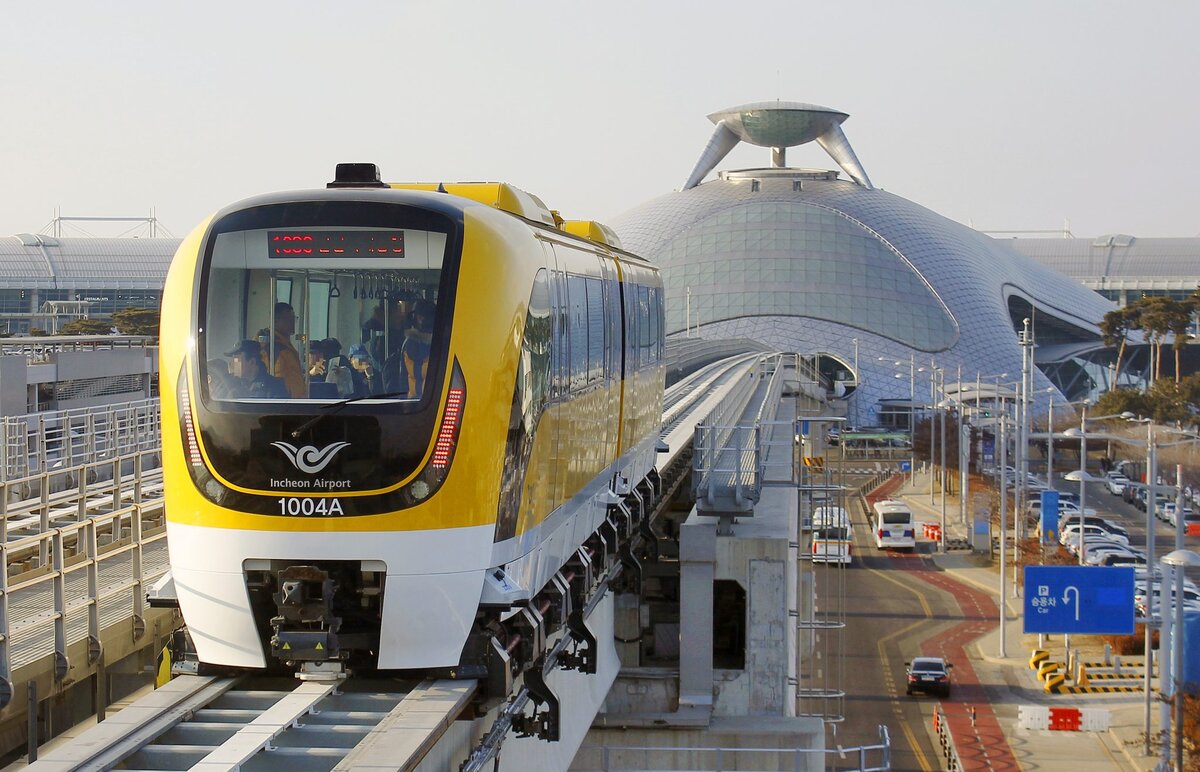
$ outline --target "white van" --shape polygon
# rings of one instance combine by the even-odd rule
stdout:
[[[878,549],[915,549],[916,543],[915,532],[916,526],[913,513],[904,502],[893,500],[882,500],[875,503],[872,508],[872,528]]]

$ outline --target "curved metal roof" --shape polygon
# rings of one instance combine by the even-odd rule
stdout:
[[[86,288],[91,287],[162,288],[170,262],[181,240],[161,238],[62,238],[29,234],[0,237],[0,288]]]
[[[1121,234],[1113,234],[1092,238],[1018,238],[1001,240],[1018,252],[1051,269],[1086,283],[1090,287],[1184,289],[1193,289],[1200,284],[1200,238],[1142,238]]]
[[[1035,328],[1065,342],[1099,344],[1098,322],[1114,305],[1079,283],[1020,254],[1006,242],[989,237],[898,196],[843,180],[831,172],[778,168],[723,172],[719,179],[653,199],[611,221],[627,248],[663,266],[668,308],[681,305],[690,286],[692,309],[703,307],[703,337],[745,337],[791,351],[829,350],[849,361],[859,360],[863,404],[908,394],[910,369],[936,358],[937,365],[953,371],[961,365],[963,378],[1004,373],[1003,379],[1017,378],[1023,362],[1010,302],[1015,297],[1033,306]],[[759,230],[780,232],[774,240],[742,244],[734,237],[736,211],[751,205],[791,202],[825,210],[861,225],[896,252],[945,304],[961,331],[956,340],[930,347],[911,345],[899,331],[871,323],[873,304],[896,302],[871,291],[875,273],[864,282],[845,282],[830,294],[839,307],[831,314],[828,302],[812,303],[805,309],[746,302],[744,313],[717,314],[704,298],[711,293],[790,292],[799,272],[802,282],[811,282],[810,271],[797,271],[815,260],[839,278],[853,257],[840,254],[845,246],[836,234],[815,244],[811,221],[760,221]],[[710,226],[722,212],[730,212],[728,233]],[[746,263],[743,273],[724,278],[721,267]],[[1042,394],[1051,382],[1039,372],[1035,379]],[[750,278],[751,271],[764,271],[760,278]],[[707,263],[714,263],[711,279],[706,271]]]

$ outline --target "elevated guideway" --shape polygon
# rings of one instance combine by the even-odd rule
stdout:
[[[784,394],[807,399],[801,360],[760,353],[735,356],[708,365],[672,385],[665,394],[658,491],[635,490],[633,505],[615,504],[611,521],[612,556],[590,581],[596,588],[581,617],[593,642],[591,668],[562,669],[578,658],[577,641],[564,631],[546,643],[548,655],[538,679],[519,678],[508,699],[478,715],[475,681],[288,681],[284,683],[181,676],[58,747],[47,748],[33,767],[54,770],[108,768],[117,763],[128,769],[366,769],[371,768],[566,769],[621,667],[614,642],[613,582],[639,583],[641,568],[626,544],[654,538],[652,523],[693,471],[693,441],[699,424],[715,428],[721,452],[705,456],[705,471],[739,468],[744,453],[729,451],[729,425],[768,422]],[[53,442],[40,441],[46,450],[18,453],[24,466],[6,489],[6,585],[0,586],[5,676],[18,668],[39,667],[54,679],[42,694],[51,693],[81,657],[99,659],[107,629],[146,629],[146,589],[167,572],[165,542],[162,532],[161,472],[157,467],[157,406],[150,430],[141,424],[147,442],[125,453],[111,440],[79,463],[53,468]],[[780,448],[757,447],[751,486],[760,485],[771,463],[791,470],[791,422]],[[705,495],[720,496],[746,483],[737,473],[710,475]],[[108,463],[108,481],[94,470]]]

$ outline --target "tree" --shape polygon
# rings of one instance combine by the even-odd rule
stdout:
[[[1118,346],[1115,374],[1111,388],[1119,381],[1121,364],[1128,340],[1128,333],[1140,327],[1140,308],[1135,305],[1129,305],[1106,313],[1100,323],[1103,341],[1106,346]]]
[[[112,313],[112,323],[122,335],[141,335],[157,337],[159,325],[159,314],[156,310],[144,308],[125,308]]]
[[[1175,358],[1175,381],[1178,385],[1181,379],[1180,362],[1182,349],[1191,339],[1190,331],[1193,317],[1196,307],[1194,297],[1186,300],[1173,301],[1173,312],[1170,318],[1170,331],[1174,337],[1173,346]]]
[[[1091,412],[1095,415],[1119,415],[1126,412],[1130,412],[1136,415],[1146,415],[1152,412],[1147,393],[1135,388],[1119,388],[1111,389],[1100,396]]]
[[[1179,311],[1174,307],[1178,302],[1164,296],[1151,296],[1141,298],[1133,304],[1140,308],[1140,320],[1145,340],[1150,344],[1154,353],[1154,366],[1152,370],[1152,381],[1157,381],[1161,373],[1161,362],[1162,346]]]
[[[112,325],[108,322],[91,319],[82,318],[70,321],[63,325],[60,330],[60,334],[67,335],[91,336],[92,335],[106,335],[111,334]]]
[[[928,461],[933,465],[941,465],[941,429],[940,418],[927,417],[918,421],[913,436],[913,453],[916,458]],[[946,458],[948,467],[957,468],[959,455],[959,442],[960,432],[958,415],[954,412],[948,412],[946,419]],[[969,452],[975,455],[974,443],[969,444]],[[973,457],[968,460],[968,464],[975,463],[976,459]],[[931,445],[936,457],[931,459]]]

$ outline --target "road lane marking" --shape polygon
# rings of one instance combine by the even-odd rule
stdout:
[[[888,688],[893,698],[893,713],[897,718],[909,744],[923,772],[933,772],[933,768],[921,748],[907,721],[904,720],[903,713],[899,703],[898,687],[885,651],[885,644],[929,622],[933,617],[932,610],[924,596],[914,588],[908,586],[877,569],[867,569],[877,576],[915,595],[920,602],[925,618],[914,622],[877,640],[877,648]]]

